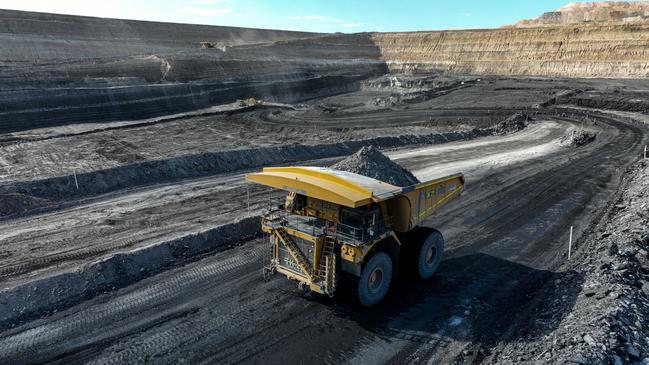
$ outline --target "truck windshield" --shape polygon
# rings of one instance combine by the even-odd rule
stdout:
[[[365,241],[377,238],[383,231],[383,221],[381,215],[380,210],[376,208],[371,210],[363,209],[356,209],[344,208],[341,213],[341,224],[338,229],[341,233],[346,234],[360,240]]]

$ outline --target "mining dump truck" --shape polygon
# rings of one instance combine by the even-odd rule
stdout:
[[[464,178],[461,174],[449,176],[405,187],[398,187],[358,174],[321,167],[277,167],[246,175],[248,181],[264,185],[280,191],[281,200],[271,206],[262,219],[262,229],[270,238],[269,263],[263,268],[266,275],[276,272],[298,282],[300,287],[319,293],[333,296],[342,280],[352,288],[361,304],[368,307],[380,302],[386,294],[397,271],[408,269],[423,279],[431,278],[442,260],[444,241],[440,231],[421,226],[422,221],[442,206],[460,195],[464,188]]]

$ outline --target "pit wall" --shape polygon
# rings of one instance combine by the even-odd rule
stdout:
[[[370,36],[381,52],[381,59],[386,62],[391,72],[418,73],[443,72],[452,74],[573,77],[624,78],[643,78],[649,76],[649,23],[601,26],[593,25],[565,26],[536,28],[510,28],[478,30],[390,33],[374,33]]]
[[[147,118],[179,113],[252,97],[268,101],[293,102],[355,90],[361,86],[358,81],[387,73],[387,67],[379,59],[380,53],[367,34],[333,35],[299,32],[120,20],[0,10],[0,133],[58,126],[73,123],[90,123]],[[216,48],[202,48],[201,41],[220,45]]]
[[[37,64],[49,64],[57,60],[65,60],[72,63],[91,58],[97,60],[115,58],[137,54],[151,54],[169,52],[180,48],[197,49],[201,41],[235,45],[281,41],[320,36],[316,33],[231,27],[127,20],[30,12],[0,9],[0,37],[3,46],[0,52],[3,63],[22,62],[28,65]]]
[[[376,63],[364,65],[363,75],[339,75],[306,77],[302,74],[285,74],[275,79],[264,82],[226,82],[219,80],[197,83],[142,84],[125,87],[59,88],[14,90],[0,93],[0,133],[6,133],[78,123],[98,123],[114,121],[146,119],[197,110],[220,104],[225,104],[241,99],[252,97],[268,102],[277,102],[290,103],[303,100],[353,91],[360,89],[360,81],[370,74],[382,74],[385,70],[383,65]]]

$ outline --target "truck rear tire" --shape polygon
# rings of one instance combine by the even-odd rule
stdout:
[[[418,253],[417,260],[418,274],[421,279],[428,279],[436,272],[443,258],[444,241],[443,237],[439,231],[432,229],[424,231],[420,237],[421,241],[421,245]]]
[[[358,283],[358,298],[361,304],[366,307],[370,307],[376,304],[382,300],[388,292],[392,278],[393,272],[393,265],[390,256],[384,252],[378,252],[364,265]]]

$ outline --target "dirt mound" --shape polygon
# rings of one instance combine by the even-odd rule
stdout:
[[[591,142],[596,138],[596,134],[590,131],[582,130],[576,130],[571,133],[564,136],[560,139],[560,143],[565,146],[578,147],[585,145]]]
[[[35,207],[43,206],[47,204],[48,200],[22,194],[0,194],[0,217],[1,217],[24,213]]]
[[[376,148],[370,146],[361,148],[358,152],[335,164],[330,167],[340,170],[355,173],[369,177],[397,186],[409,186],[420,182],[412,173],[391,160]]]
[[[519,131],[527,127],[529,121],[533,120],[530,116],[523,112],[519,112],[514,114],[506,119],[498,123],[494,128],[494,135],[503,135]]]

